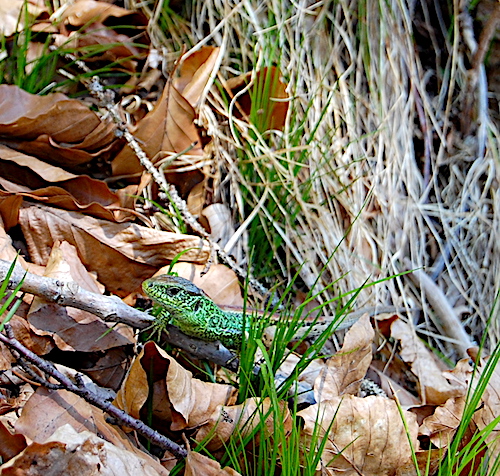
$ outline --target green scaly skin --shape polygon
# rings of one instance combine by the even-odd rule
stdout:
[[[188,280],[177,276],[162,275],[144,281],[142,285],[144,293],[164,309],[158,317],[157,329],[162,330],[166,324],[171,324],[187,335],[207,341],[220,341],[224,346],[234,349],[240,348],[243,334],[247,329],[244,325],[244,316],[242,312],[225,311],[220,308],[200,289]]]
[[[187,279],[175,276],[163,275],[143,281],[143,286],[144,293],[163,308],[153,327],[157,331],[162,331],[168,323],[178,327],[184,334],[207,341],[219,341],[228,348],[237,350],[241,348],[242,337],[249,329],[249,323],[242,312],[232,311],[226,311],[220,308],[200,289]],[[364,311],[358,311],[348,317],[344,316],[341,320],[326,318],[314,318],[310,320],[303,320],[292,338],[294,340],[302,338],[307,334],[308,337],[316,337],[329,328],[331,332],[348,328],[356,322]],[[265,334],[266,339],[273,338]],[[336,320],[336,326],[331,327]],[[273,326],[268,327],[270,331]]]

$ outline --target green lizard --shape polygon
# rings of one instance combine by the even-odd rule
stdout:
[[[163,308],[159,315],[155,326],[156,330],[163,330],[166,324],[171,324],[177,327],[185,334],[207,341],[219,341],[228,348],[237,349],[241,346],[243,334],[249,330],[249,323],[242,312],[224,310],[219,307],[200,289],[187,279],[175,276],[162,275],[144,281],[142,286],[145,293],[149,297]],[[309,331],[308,336],[315,337],[332,324],[332,318],[328,319],[317,319],[302,322],[293,339],[298,339],[302,337]],[[359,313],[354,313],[347,318],[341,321],[335,330],[348,328],[361,317]]]

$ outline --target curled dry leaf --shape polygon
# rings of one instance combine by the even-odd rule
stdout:
[[[239,108],[235,108],[234,112],[236,117],[242,117],[242,113],[248,119],[253,113],[255,117],[255,125],[260,132],[273,129],[282,130],[285,124],[288,108],[289,97],[286,91],[286,86],[280,79],[281,73],[279,69],[274,66],[264,68],[258,71],[255,75],[251,89],[239,95],[237,101]],[[253,73],[251,72],[231,79],[226,82],[227,87],[230,89],[233,96],[247,87],[252,78]],[[260,98],[259,102],[252,102],[252,98]]]
[[[111,191],[106,183],[92,178],[86,175],[75,175],[38,159],[19,152],[0,144],[0,165],[2,172],[0,179],[0,185],[5,191],[0,193],[4,198],[14,194],[69,210],[78,211],[112,221],[124,221],[136,216],[133,212],[122,208],[133,203],[133,199],[129,197],[122,190],[116,193]],[[11,227],[17,225],[17,215],[21,200],[16,206],[11,208],[10,214],[15,216],[9,222]],[[0,210],[4,215],[5,222],[5,210]],[[132,191],[127,192],[133,194],[136,188]],[[57,182],[57,186],[51,185]]]
[[[144,347],[142,351],[134,361],[127,377],[116,397],[115,404],[135,417],[139,417],[148,396],[148,377],[154,384],[152,411],[154,418],[155,426],[163,427],[170,423],[170,430],[175,431],[198,426],[206,422],[217,406],[234,401],[235,389],[231,386],[206,382],[193,378],[192,373],[185,369],[164,351],[153,343],[149,341]]]
[[[89,312],[74,308],[58,306],[57,304],[49,303],[39,297],[34,297],[27,320],[38,335],[50,335],[59,349],[66,351],[95,352],[131,344],[135,341],[132,329],[125,325],[111,326]],[[56,242],[53,247],[46,267],[45,276],[71,282],[75,282],[82,288],[101,295],[103,289],[96,282],[94,277],[90,275],[79,260],[75,247],[66,242],[61,243]]]
[[[16,359],[14,358],[12,354],[4,344],[0,344],[0,372],[2,372],[11,368]]]
[[[375,334],[371,325],[369,315],[365,314],[350,328],[345,337],[344,343],[340,351],[327,360],[326,365],[321,372],[314,385],[315,398],[317,402],[328,400],[341,395],[348,394],[357,395],[361,381],[365,376],[372,360],[372,343]]]
[[[10,322],[15,338],[30,350],[38,355],[43,355],[49,353],[55,346],[54,341],[50,337],[37,335],[29,324],[24,316],[20,317],[16,314],[11,320]],[[4,345],[0,344],[0,348]]]
[[[54,205],[60,208],[72,211],[81,211],[82,213],[106,220],[113,221],[119,221],[130,220],[134,215],[124,210],[120,210],[120,214],[116,216],[111,209],[116,208],[116,201],[111,208],[107,207],[95,202],[83,203],[75,198],[72,194],[60,187],[53,186],[31,191],[25,187],[19,186],[8,182],[0,177],[0,185],[7,189],[6,193],[0,190],[0,200],[4,200],[7,197],[16,196],[42,202],[48,205]],[[5,217],[12,228],[17,222],[17,214],[23,200],[14,202],[14,207],[12,211],[12,215]],[[68,184],[68,188],[73,188],[77,184],[82,187],[81,192],[85,191],[86,185],[92,185],[92,179],[75,179],[74,183]],[[116,220],[119,215],[122,220]]]
[[[2,143],[14,149],[45,159],[53,164],[70,168],[86,163],[108,151],[116,140],[114,133],[115,126],[111,123],[103,123],[99,117],[80,101],[68,98],[64,94],[58,93],[42,96],[29,94],[16,86],[0,85],[0,133]]]
[[[75,212],[69,212],[37,204],[24,203],[20,210],[20,224],[27,243],[32,260],[37,264],[45,264],[48,260],[48,252],[56,240],[68,242],[77,248],[78,254],[86,268],[97,273],[99,280],[111,292],[123,296],[139,288],[143,280],[151,276],[160,267],[173,260],[179,252],[189,249],[181,258],[186,261],[205,262],[209,256],[209,247],[198,237],[160,231],[134,224],[120,224],[98,219]]]
[[[200,428],[196,434],[196,440],[201,441],[210,434],[211,438],[206,446],[211,452],[221,448],[235,432],[243,439],[251,433],[255,428],[261,426],[263,422],[265,426],[265,435],[256,434],[256,444],[259,444],[260,435],[266,438],[272,438],[277,425],[283,428],[283,433],[287,434],[291,429],[292,425],[291,418],[286,402],[280,400],[280,422],[275,422],[273,416],[279,413],[270,410],[273,404],[269,398],[249,398],[239,405],[225,406],[221,405],[211,414],[209,420],[204,426]]]
[[[328,438],[321,457],[321,462],[329,471],[331,475],[353,476],[361,474],[378,475],[395,474],[397,469],[411,460],[411,449],[403,422],[395,402],[386,398],[375,396],[360,398],[350,395],[343,395],[310,407],[299,412],[298,416],[304,419],[303,433],[309,442],[309,448],[305,451],[312,451],[325,435]],[[403,418],[405,419],[413,447],[418,448],[417,434],[418,428],[415,415],[403,410]]]
[[[186,461],[186,465],[185,476],[237,476],[241,474],[229,467],[222,468],[218,462],[199,453],[189,451]]]
[[[59,167],[54,166],[46,162],[40,160],[32,156],[27,155],[17,151],[0,143],[0,160],[8,162],[19,166],[11,169],[11,173],[12,179],[18,178],[17,183],[27,186],[30,186],[29,182],[38,179],[37,187],[46,182],[59,182],[74,179],[80,176],[71,173]],[[7,169],[7,164],[2,163],[2,177],[11,179],[11,177],[6,177],[6,172],[9,173],[9,169]],[[27,173],[27,169],[37,176],[31,178]]]
[[[78,432],[87,430],[95,434],[99,434],[115,444],[119,444],[123,437],[120,432],[106,422],[102,411],[88,403],[80,397],[70,392],[63,390],[52,391],[40,386],[26,403],[20,416],[15,425],[16,432],[23,435],[33,441],[44,442],[59,427],[65,424],[69,424]]]
[[[473,416],[473,421],[479,430],[482,430],[494,421],[500,414],[500,366],[496,365],[493,370],[490,378],[482,396],[481,401]],[[485,367],[489,358],[481,358],[476,356],[475,359],[478,362],[476,372],[474,372],[467,359],[463,359],[457,363],[456,367],[451,371],[445,373],[445,376],[452,381],[457,383],[465,389],[470,386],[472,391],[476,391],[480,381],[484,377]],[[500,433],[500,424],[497,424],[486,438],[487,443],[491,446],[498,445],[498,440]],[[471,382],[473,375],[475,379]],[[499,451],[497,446],[497,452]]]
[[[22,31],[25,26],[25,17],[23,13],[24,9],[27,8],[27,17],[33,17],[48,9],[46,7],[42,8],[40,2],[31,1],[27,2],[23,0],[2,0],[0,3],[0,36],[6,38],[11,36],[17,31]]]
[[[178,71],[178,75],[173,82],[167,82],[164,90],[154,109],[141,120],[133,132],[151,161],[155,164],[161,159],[186,151],[185,155],[175,161],[169,169],[170,172],[175,171],[174,167],[178,165],[182,171],[181,177],[176,173],[168,173],[168,181],[178,186],[181,193],[189,191],[204,178],[200,170],[201,166],[199,162],[204,155],[199,134],[194,122],[197,115],[195,109],[212,74],[218,53],[218,48],[205,47],[184,60]],[[142,173],[143,169],[134,153],[129,146],[125,146],[112,162],[113,175],[122,175]]]
[[[112,65],[117,62],[120,65],[113,68],[122,71],[126,71],[132,74],[136,72],[138,59],[145,55],[144,51],[135,46],[131,37],[124,34],[117,33],[114,29],[107,28],[104,24],[95,23],[85,29],[85,35],[78,32],[71,33],[75,39],[76,47],[83,51],[90,50],[96,51],[100,45],[101,54],[93,54],[92,57],[87,59],[87,62],[105,61]]]
[[[219,244],[223,249],[234,233],[234,228],[231,213],[227,205],[219,203],[210,205],[202,210],[202,214],[208,221],[210,228],[210,233],[213,241]]]
[[[447,448],[451,442],[456,430],[460,424],[462,418],[465,405],[465,397],[459,397],[457,398],[451,398],[443,405],[436,408],[434,414],[425,418],[419,430],[419,434],[429,436],[436,448]]]
[[[126,450],[146,461],[153,461],[148,455],[133,445],[120,429],[106,421],[106,415],[100,410],[73,393],[63,390],[53,391],[40,387],[29,399],[23,409],[21,416],[15,424],[15,431],[28,439],[38,443],[44,443],[59,428],[65,425],[70,425],[78,434],[87,431],[104,439],[118,448]]]
[[[443,404],[450,398],[457,397],[462,395],[462,389],[449,383],[443,375],[444,368],[441,368],[436,358],[432,353],[416,335],[413,329],[407,324],[398,319],[392,324],[391,329],[392,336],[400,341],[401,345],[400,355],[403,360],[411,365],[413,373],[417,376],[420,388],[420,394],[425,403],[430,404]]]
[[[161,158],[174,154],[180,153],[192,146],[194,147],[186,154],[196,159],[204,156],[199,135],[194,122],[196,115],[194,110],[187,100],[183,97],[171,83],[167,83],[161,97],[153,110],[142,119],[133,132],[134,136],[140,143],[147,156],[155,163]],[[143,169],[137,157],[127,144],[123,149],[114,159],[112,163],[113,175],[124,175],[142,173]],[[193,177],[185,181],[189,182],[189,189],[201,180],[202,176],[201,172],[195,170]]]
[[[107,18],[112,17],[119,18],[130,15],[137,15],[136,12],[105,2],[90,0],[79,0],[67,6],[64,10],[61,16],[61,20],[66,24],[79,27],[96,22],[104,22]]]
[[[2,475],[27,474],[45,474],[50,468],[50,474],[63,474],[67,476],[80,476],[84,474],[96,474],[130,476],[142,475],[151,476],[168,476],[168,471],[152,458],[145,453],[132,452],[122,447],[118,447],[89,431],[78,432],[71,426],[66,424],[60,426],[42,443],[33,442],[23,451],[9,462],[1,467]],[[36,461],[37,472],[33,472],[33,465]]]
[[[2,417],[0,417],[0,455],[1,461],[6,462],[18,454],[26,448],[27,444],[26,440],[23,435],[16,434],[10,429],[10,425],[6,422],[2,421]],[[0,465],[0,472],[2,468]]]
[[[199,106],[199,102],[215,67],[220,48],[209,46],[204,46],[189,56],[181,58],[180,66],[176,71],[177,77],[173,80],[173,84],[179,92],[191,105],[195,109]]]
[[[117,407],[123,410],[128,414],[137,419],[140,419],[141,414],[141,410],[147,400],[149,393],[149,388],[147,374],[141,364],[139,359],[144,353],[144,348],[139,355],[133,361],[127,373],[126,377],[117,393],[113,404]]]

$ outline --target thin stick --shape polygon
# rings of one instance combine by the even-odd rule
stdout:
[[[185,458],[188,450],[155,431],[141,421],[134,418],[110,403],[104,400],[85,386],[82,378],[76,378],[74,382],[60,372],[49,362],[41,358],[21,344],[14,336],[11,328],[8,323],[5,327],[8,337],[0,333],[0,342],[6,345],[17,354],[17,358],[25,359],[41,370],[47,375],[53,377],[63,385],[65,390],[69,391],[79,396],[89,403],[109,414],[123,425],[132,428],[153,443],[161,448],[170,452],[179,458]]]

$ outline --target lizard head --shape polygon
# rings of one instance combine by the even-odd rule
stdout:
[[[177,276],[161,275],[156,277],[145,280],[142,285],[144,292],[152,299],[159,304],[173,315],[183,315],[197,312],[210,298],[200,289],[187,279]]]

